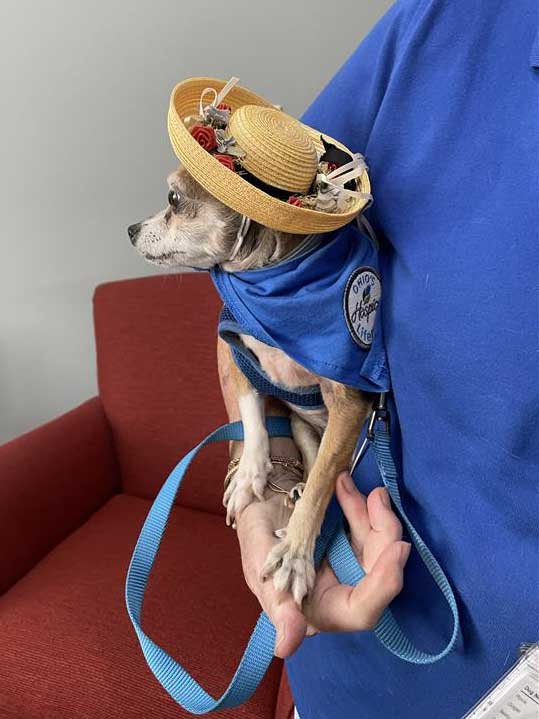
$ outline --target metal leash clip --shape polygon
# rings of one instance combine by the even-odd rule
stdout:
[[[365,456],[370,446],[374,440],[375,432],[379,422],[385,423],[383,428],[389,435],[390,429],[390,414],[386,404],[386,393],[381,393],[378,398],[378,402],[374,408],[369,418],[365,437],[352,462],[350,471],[351,475]]]

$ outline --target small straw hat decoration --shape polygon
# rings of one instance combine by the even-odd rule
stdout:
[[[205,189],[230,208],[263,225],[281,231],[299,234],[323,233],[346,225],[372,202],[366,162],[360,153],[353,153],[338,141],[302,123],[246,88],[238,86],[239,79],[234,77],[227,82],[212,78],[188,78],[177,85],[172,92],[168,116],[169,135],[175,152],[185,168]]]

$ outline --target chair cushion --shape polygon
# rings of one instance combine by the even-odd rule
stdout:
[[[108,283],[97,288],[94,298],[94,309],[99,387],[104,409],[112,429],[125,492],[141,497],[153,498],[171,469],[184,453],[227,419],[220,393],[216,362],[217,320],[221,303],[211,281],[204,272],[188,275],[171,275]],[[196,473],[196,481],[187,476],[179,498],[181,505],[221,513],[222,483],[226,469],[226,448],[205,450]]]
[[[0,655],[0,714],[27,719],[146,719],[150,717],[177,719],[191,716],[172,701],[147,668],[124,606],[124,583],[131,552],[150,503],[140,498],[118,494],[0,598],[0,634],[3,640]],[[177,506],[173,511],[152,577],[144,607],[144,628],[155,640],[184,665],[213,696],[220,695],[232,676],[260,610],[243,581],[236,537],[218,516]],[[212,716],[240,719],[273,719],[283,664],[275,660],[252,700],[241,708],[219,712]]]

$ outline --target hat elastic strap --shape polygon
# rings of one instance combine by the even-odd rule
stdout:
[[[242,215],[241,223],[236,236],[236,241],[233,247],[231,255],[228,261],[233,261],[237,256],[243,244],[243,242],[249,230],[251,222],[250,218],[244,215]]]

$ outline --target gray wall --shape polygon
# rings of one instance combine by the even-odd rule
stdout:
[[[170,91],[177,80],[196,75],[239,76],[243,83],[299,115],[389,5],[391,0],[297,0],[293,2],[246,0],[183,2],[136,0],[0,0],[0,71],[2,94],[0,136],[3,142],[0,181],[0,441],[9,439],[70,408],[96,392],[91,296],[96,284],[113,279],[138,276],[155,272],[134,255],[126,236],[126,225],[159,209],[166,199],[165,176],[176,164],[166,135],[165,116]]]

